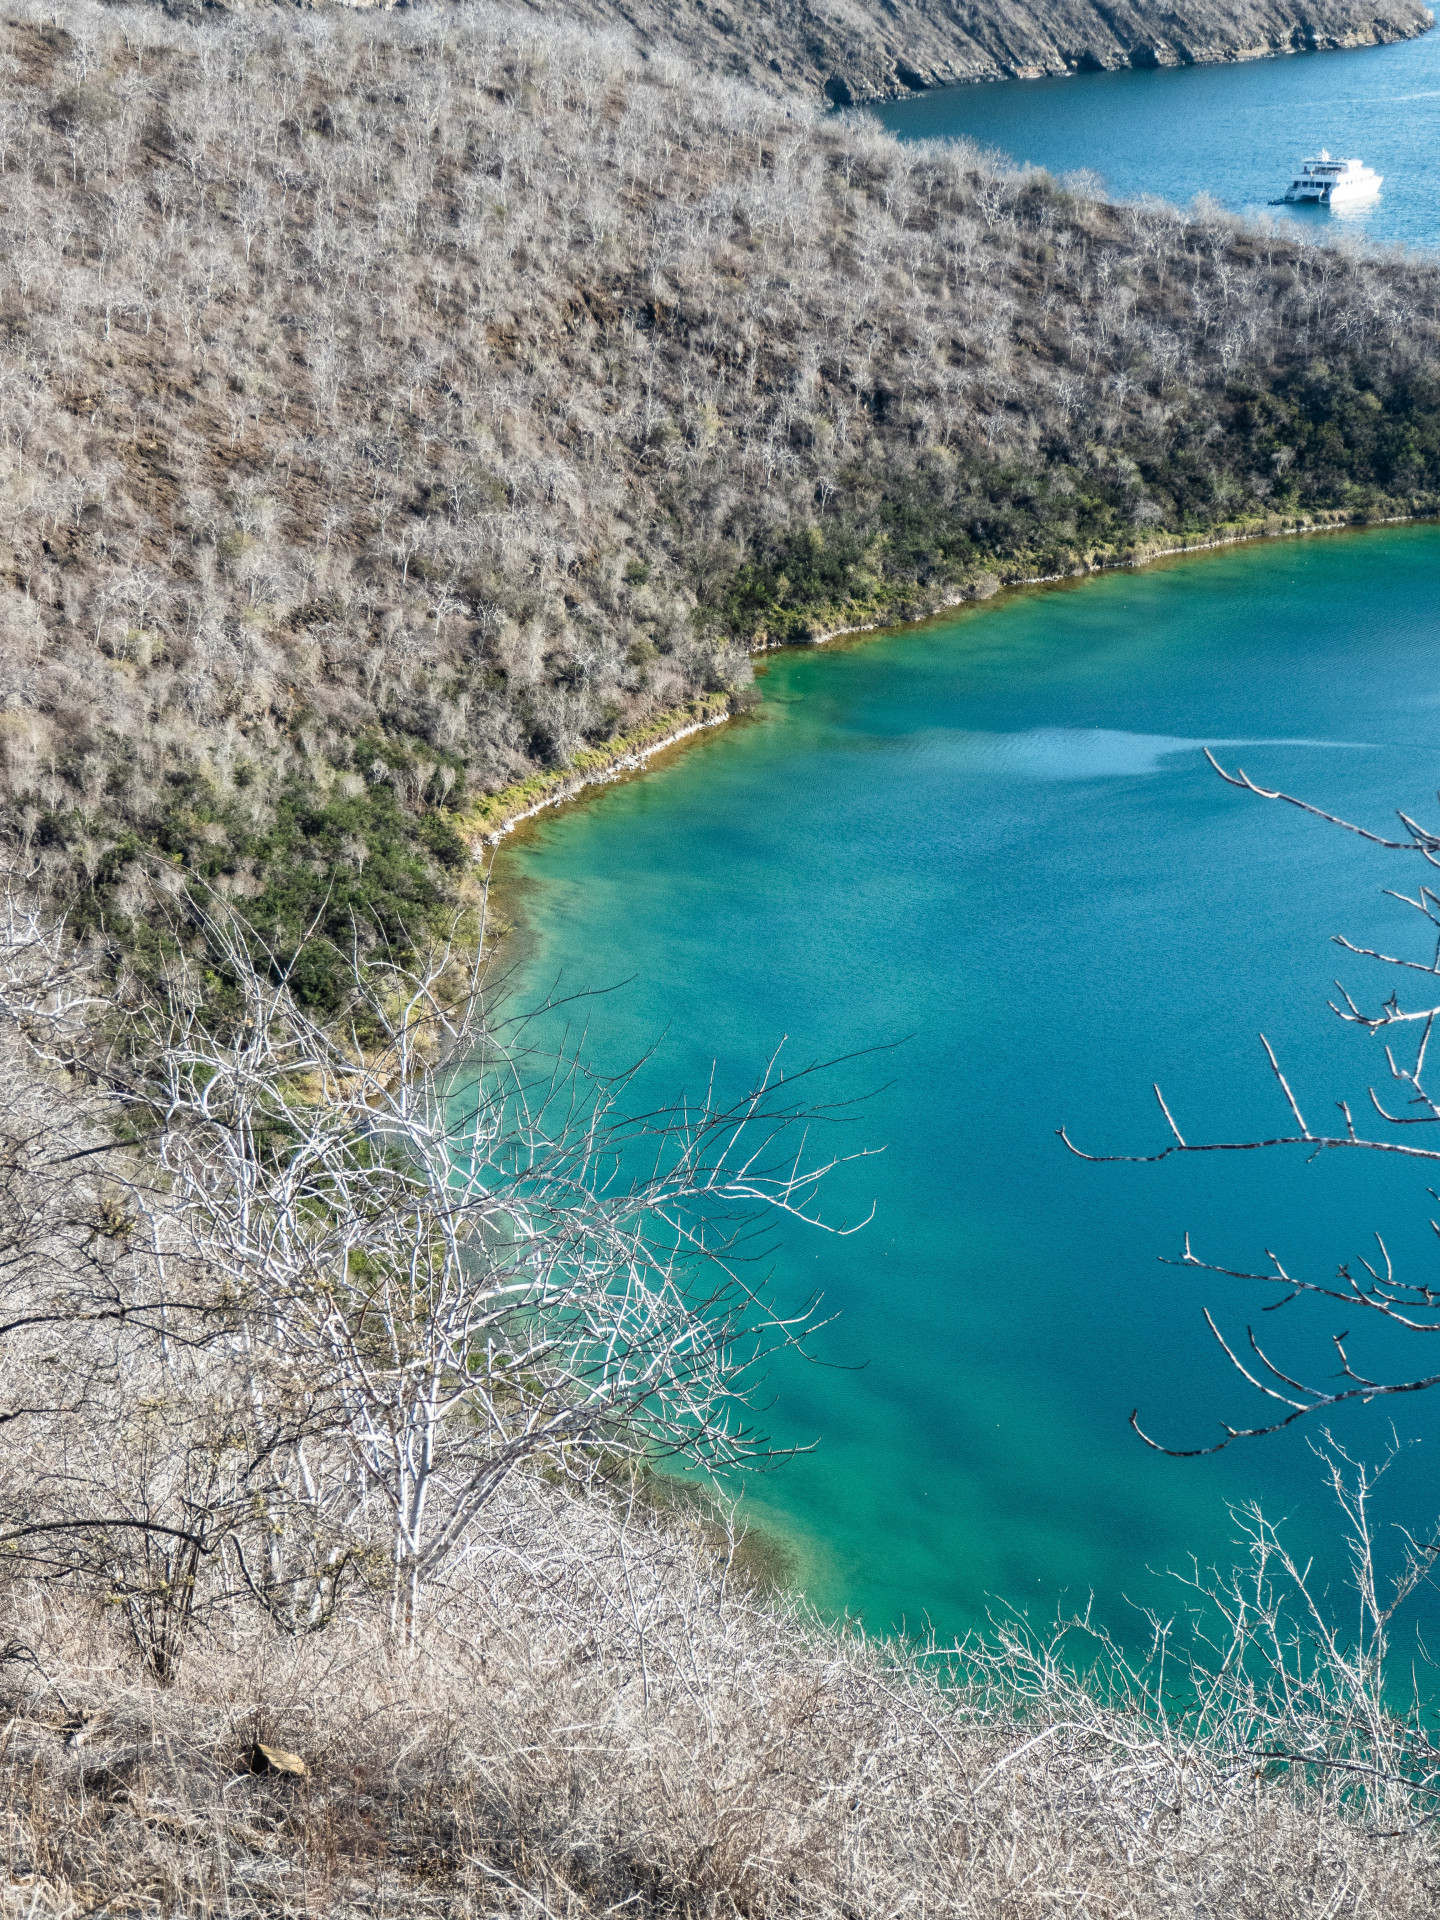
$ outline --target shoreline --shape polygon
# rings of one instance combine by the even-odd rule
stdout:
[[[757,654],[793,646],[819,646],[849,635],[888,632],[937,618],[962,606],[982,604],[1010,590],[1085,580],[1110,571],[1138,570],[1156,562],[1263,540],[1301,538],[1316,534],[1361,531],[1373,527],[1405,525],[1440,519],[1440,514],[1428,511],[1360,520],[1340,518],[1242,530],[1146,550],[1124,559],[1102,560],[1061,573],[1017,577],[1000,581],[990,593],[958,592],[937,603],[933,609],[914,615],[833,628],[801,642],[779,641],[751,649]]]
[[[895,634],[954,613],[962,605],[978,609],[1010,592],[1052,585],[1077,585],[1109,571],[1141,570],[1151,564],[1251,543],[1437,523],[1440,514],[1421,512],[1360,520],[1349,516],[1311,517],[1294,523],[1219,530],[1187,541],[1181,536],[1122,558],[1110,557],[1049,575],[1009,578],[993,594],[954,594],[928,612],[901,619],[835,627],[804,640],[755,649],[761,655],[791,647],[798,652],[844,639]],[[833,1544],[813,1532],[810,1521],[748,1496],[739,1511],[754,1515],[757,1553],[763,1565],[777,1568],[777,1590],[798,1596],[829,1621],[847,1618],[843,1572],[836,1572],[826,1557]],[[502,955],[506,978],[524,979],[543,946],[539,922],[546,884],[542,873],[530,872],[526,863],[508,862],[490,867],[497,954]],[[618,781],[630,772],[641,773],[659,753],[733,717],[728,709],[702,721],[692,718],[636,751],[616,755],[608,771],[567,779],[555,791],[513,815],[487,839],[492,858],[506,834],[547,807],[584,797],[586,787]]]
[[[729,695],[707,695],[665,712],[644,725],[602,747],[579,754],[569,768],[530,777],[479,802],[467,815],[466,826],[475,836],[477,847],[492,848],[525,821],[578,795],[591,787],[609,784],[644,768],[654,756],[690,737],[723,723],[733,714]]]
[[[1430,25],[1410,30],[1376,18],[1369,35],[1358,33],[1340,36],[1313,35],[1301,40],[1276,41],[1197,53],[1187,47],[1183,54],[1171,45],[1127,48],[1124,57],[1095,60],[1093,66],[1062,59],[1062,64],[1000,62],[964,73],[956,72],[953,62],[929,68],[929,78],[916,85],[895,79],[882,83],[847,80],[848,103],[827,95],[832,112],[861,111],[880,105],[906,104],[926,97],[971,87],[1031,83],[1041,80],[1082,80],[1097,76],[1136,72],[1178,72],[1197,67],[1228,67],[1310,55],[1364,51],[1408,43],[1434,31],[1433,15]],[[922,71],[912,68],[919,80]]]
[[[467,818],[477,862],[520,825],[551,808],[578,798],[591,788],[610,784],[645,769],[655,756],[735,717],[731,696],[709,694],[658,716],[655,720],[601,748],[587,750],[566,770],[532,776],[479,802]],[[964,606],[980,606],[1011,591],[1081,581],[1111,571],[1137,570],[1168,558],[1179,558],[1242,544],[1419,523],[1440,518],[1434,511],[1359,520],[1341,516],[1217,533],[1195,541],[1180,538],[1122,559],[1103,559],[1059,573],[999,580],[991,592],[960,591],[947,596],[920,612],[829,628],[801,640],[765,641],[749,649],[755,657],[789,648],[821,647],[842,638],[893,632],[940,618]]]

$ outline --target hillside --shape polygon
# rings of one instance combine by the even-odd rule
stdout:
[[[697,66],[777,91],[849,104],[967,81],[1245,60],[1295,52],[1381,44],[1414,36],[1428,28],[1434,15],[1415,0],[1182,0],[1173,5],[1082,0],[844,0],[779,0],[760,9],[739,0],[676,0],[565,0],[561,10],[545,0],[530,0],[538,16],[632,29],[643,49],[680,52]]]
[[[1217,1587],[1219,1639],[1196,1636],[1188,1580],[1148,1659],[1118,1659],[1079,1621],[1037,1630],[1019,1610],[948,1652],[841,1632],[769,1587],[777,1556],[642,1468],[655,1414],[696,1407],[724,1274],[715,1258],[670,1259],[653,1206],[729,1163],[733,1123],[692,1154],[697,1108],[647,1117],[652,1148],[638,1190],[616,1177],[613,1126],[580,1077],[513,1062],[531,1097],[518,1127],[502,1029],[454,1031],[460,1079],[429,1075],[402,1031],[366,1064],[250,976],[242,1034],[212,1035],[183,975],[140,1004],[119,1051],[104,977],[11,891],[0,900],[0,1531],[2,1907],[19,1920],[124,1915],[569,1920],[844,1920],[906,1914],[1021,1920],[1085,1913],[1145,1920],[1413,1920],[1434,1910],[1440,1771],[1430,1715],[1390,1711],[1411,1684],[1409,1643],[1384,1666],[1386,1612],[1355,1649],[1353,1597],[1335,1634],[1270,1530],[1237,1511],[1256,1552]],[[396,974],[381,966],[360,984],[394,1013]],[[637,1268],[632,1201],[648,1222],[652,1255]],[[747,1191],[776,1190],[750,1154],[741,1163]],[[728,1350],[713,1357],[737,1392],[745,1379]],[[587,1299],[583,1255],[607,1246]]]
[[[1039,1634],[1019,1615],[946,1655],[836,1630],[770,1589],[785,1556],[655,1470],[657,1454],[721,1468],[749,1458],[748,1364],[805,1335],[802,1306],[765,1297],[759,1209],[798,1235],[817,1206],[807,1074],[778,1078],[735,1105],[624,1113],[625,1086],[550,1054],[502,1000],[454,992],[457,953],[424,951],[466,901],[485,836],[540,783],[752,701],[752,651],[1214,537],[1440,508],[1440,267],[1166,207],[1122,208],[959,147],[915,147],[610,32],[487,7],[219,13],[14,0],[0,34],[0,1537],[1,1909],[29,1920],[103,1914],[835,1920],[903,1913],[1039,1920],[1070,1913],[1401,1920],[1434,1909],[1440,1769],[1423,1686],[1392,1674],[1352,1482],[1334,1465],[1369,1625],[1337,1631],[1258,1515],[1247,1568],[1190,1586],[1138,1665],[1074,1624]]]
[[[49,893],[131,952],[150,941],[155,902],[211,889],[242,902],[283,956],[314,926],[414,928],[445,913],[505,790],[747,695],[751,647],[920,612],[1008,579],[1063,573],[1220,530],[1429,509],[1440,499],[1439,272],[1424,260],[1332,250],[1212,215],[1107,207],[1037,174],[1000,172],[960,147],[899,146],[872,125],[777,102],[611,40],[487,10],[180,19],[80,3],[65,18],[17,7],[0,33],[8,99],[0,153],[0,617],[6,654],[0,797],[7,840]]]

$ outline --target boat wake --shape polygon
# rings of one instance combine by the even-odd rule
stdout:
[[[967,772],[1041,781],[1066,781],[1154,774],[1165,770],[1165,762],[1186,754],[1266,747],[1354,751],[1376,750],[1371,743],[1288,737],[1219,737],[1189,738],[1102,729],[1041,728],[1013,734],[951,733],[932,738],[931,748],[955,754]]]

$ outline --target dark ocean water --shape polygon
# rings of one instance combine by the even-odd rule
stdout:
[[[1086,168],[1102,175],[1112,195],[1126,200],[1152,195],[1183,205],[1205,192],[1233,211],[1301,221],[1318,233],[1360,235],[1382,243],[1431,248],[1440,243],[1440,203],[1433,163],[1440,118],[1440,35],[1433,31],[1416,40],[1388,47],[1270,59],[1237,65],[1076,76],[1066,79],[969,85],[883,106],[878,117],[902,138],[963,137],[1059,175]],[[1348,211],[1266,206],[1292,179],[1297,162],[1321,149],[1360,158],[1386,176],[1379,199]]]
[[[773,1262],[773,1287],[787,1301],[819,1288],[840,1318],[816,1340],[820,1364],[776,1368],[771,1430],[820,1447],[751,1487],[753,1512],[785,1530],[816,1599],[861,1610],[869,1623],[965,1627],[997,1599],[1046,1611],[1094,1591],[1104,1616],[1124,1624],[1131,1603],[1167,1604],[1157,1569],[1233,1555],[1228,1502],[1261,1499],[1333,1578],[1337,1533],[1301,1432],[1189,1462],[1149,1453],[1127,1430],[1132,1406],[1168,1441],[1191,1445],[1262,1411],[1205,1336],[1203,1304],[1239,1339],[1262,1303],[1253,1288],[1160,1265],[1191,1229],[1202,1252],[1233,1265],[1261,1261],[1266,1247],[1322,1277],[1385,1234],[1406,1274],[1437,1275],[1430,1174],[1374,1156],[1236,1155],[1135,1166],[1082,1164],[1055,1139],[1061,1122],[1093,1149],[1149,1152],[1166,1139],[1149,1087],[1157,1079],[1192,1138],[1276,1130],[1285,1117],[1255,1038],[1263,1026],[1318,1118],[1385,1071],[1378,1045],[1325,1011],[1336,973],[1377,1001],[1392,985],[1329,941],[1427,944],[1383,887],[1417,885],[1417,864],[1223,786],[1202,759],[1202,741],[1260,778],[1382,827],[1396,804],[1433,818],[1440,753],[1440,529],[1414,526],[1259,545],[1009,597],[909,634],[776,657],[763,674],[764,709],[691,747],[662,769],[544,818],[512,841],[502,864],[529,926],[528,984],[617,988],[587,1007],[589,1053],[614,1067],[653,1047],[642,1089],[655,1096],[743,1082],[783,1037],[791,1066],[894,1041],[895,1051],[838,1068],[829,1092],[873,1095],[833,1144],[887,1149],[833,1177],[830,1215],[876,1218],[850,1239],[787,1228]],[[1387,1516],[1424,1528],[1439,1508],[1440,1395],[1348,1412],[1335,1432],[1369,1458],[1383,1450],[1392,1418],[1406,1448],[1390,1476]],[[1343,1315],[1293,1306],[1263,1325],[1284,1359],[1323,1377]],[[1365,1337],[1356,1354],[1386,1366],[1387,1343]]]

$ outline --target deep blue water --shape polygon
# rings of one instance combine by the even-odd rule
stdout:
[[[879,118],[901,138],[964,137],[1060,175],[1083,168],[1100,173],[1115,198],[1134,199],[1149,194],[1183,205],[1205,192],[1233,211],[1301,220],[1318,233],[1363,235],[1375,241],[1430,248],[1440,242],[1440,205],[1433,164],[1440,119],[1440,34],[1432,31],[1416,40],[1388,47],[1270,59],[1242,64],[967,85],[879,107]],[[1361,158],[1386,176],[1380,197],[1368,207],[1333,213],[1325,209],[1268,207],[1294,175],[1295,163],[1320,149]]]
[[[787,1229],[774,1259],[773,1287],[787,1301],[818,1287],[841,1317],[816,1340],[821,1365],[776,1368],[772,1431],[820,1446],[752,1487],[753,1510],[788,1533],[811,1593],[880,1627],[929,1618],[948,1633],[1000,1600],[1048,1610],[1094,1591],[1105,1617],[1124,1622],[1129,1602],[1167,1603],[1156,1568],[1232,1557],[1228,1501],[1260,1498],[1334,1577],[1336,1533],[1302,1432],[1188,1462],[1149,1453],[1127,1430],[1133,1405],[1167,1441],[1192,1445],[1263,1411],[1206,1339],[1203,1304],[1239,1339],[1262,1303],[1254,1288],[1161,1265],[1191,1229],[1202,1252],[1231,1264],[1259,1262],[1267,1245],[1318,1276],[1367,1248],[1379,1227],[1407,1274],[1436,1274],[1430,1174],[1374,1156],[1221,1155],[1148,1166],[1082,1164],[1056,1141],[1061,1122],[1093,1149],[1150,1152],[1167,1137],[1148,1088],[1157,1078],[1192,1138],[1275,1130],[1285,1118],[1255,1039],[1263,1026],[1317,1119],[1385,1070],[1378,1045],[1325,1011],[1335,974],[1377,1000],[1394,984],[1330,945],[1330,934],[1427,947],[1384,886],[1415,886],[1418,864],[1221,785],[1198,746],[1379,826],[1397,804],[1433,818],[1440,763],[1440,528],[1414,527],[1269,543],[1007,597],[916,631],[773,659],[759,716],[717,731],[644,778],[602,791],[523,830],[502,859],[529,929],[528,984],[618,988],[587,1007],[590,1053],[613,1068],[655,1047],[642,1079],[647,1094],[743,1083],[782,1038],[792,1066],[894,1040],[895,1051],[838,1068],[832,1093],[874,1092],[837,1143],[887,1149],[833,1177],[830,1215],[875,1220],[851,1239]],[[1424,1528],[1440,1506],[1432,1465],[1440,1403],[1416,1397],[1339,1418],[1336,1433],[1371,1459],[1383,1450],[1391,1418],[1409,1447],[1392,1474],[1387,1516]],[[1294,1305],[1263,1324],[1283,1358],[1322,1377],[1346,1315]],[[1357,1355],[1384,1367],[1387,1344],[1357,1328]]]

